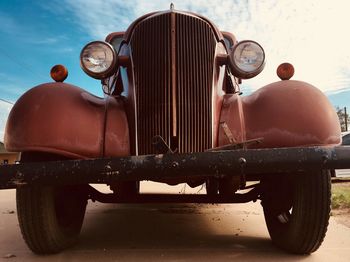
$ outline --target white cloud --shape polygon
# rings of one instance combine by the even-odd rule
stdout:
[[[61,41],[64,40],[66,40],[66,37],[64,36],[57,36],[53,37],[46,37],[34,38],[26,39],[27,42],[31,44],[40,45],[49,45],[56,44]]]
[[[300,79],[311,83],[325,91],[334,92],[346,88],[350,88],[350,58],[348,49],[350,45],[350,36],[346,28],[350,23],[350,2],[346,0],[310,0],[256,1],[222,0],[218,1],[200,0],[173,0],[176,9],[197,12],[209,18],[222,30],[234,32],[238,39],[252,39],[258,41],[265,49],[267,56],[267,62],[265,71],[255,78],[244,82],[244,86],[256,89],[272,81],[278,80],[275,71],[280,63],[287,61],[292,63],[295,67],[296,71],[294,79]],[[94,39],[103,39],[109,32],[126,30],[127,26],[138,17],[149,12],[168,9],[170,2],[157,0],[153,1],[143,1],[131,0],[127,1],[115,0],[93,1],[77,0],[75,1],[66,1],[66,10],[72,12],[78,24]]]
[[[12,104],[2,100],[0,100],[0,141],[3,142],[4,140],[4,133],[7,119],[11,109],[13,105]]]

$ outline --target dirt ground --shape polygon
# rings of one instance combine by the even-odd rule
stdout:
[[[332,215],[338,223],[342,224],[350,228],[350,209],[334,209],[336,210],[332,210]]]
[[[116,204],[103,204],[89,201],[79,243],[74,247],[55,255],[47,256],[37,256],[30,251],[23,240],[18,225],[14,190],[0,190],[0,261],[36,261],[55,262],[72,261],[192,261],[292,261],[326,261],[350,261],[350,228],[336,222],[335,215],[331,217],[325,240],[319,250],[309,256],[298,256],[286,253],[275,247],[271,241],[265,223],[262,208],[260,202],[253,203],[229,205],[163,204],[136,205]],[[191,189],[187,187],[172,187],[160,188],[156,183],[146,183],[143,192],[168,192],[172,189],[171,193],[196,193],[201,189]]]

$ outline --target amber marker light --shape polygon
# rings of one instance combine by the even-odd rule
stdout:
[[[62,82],[66,79],[68,75],[68,71],[66,67],[62,65],[56,65],[52,67],[50,73],[52,79],[57,82]]]
[[[283,63],[279,65],[277,69],[277,73],[278,77],[282,80],[289,80],[294,74],[294,68],[292,64],[288,63]]]

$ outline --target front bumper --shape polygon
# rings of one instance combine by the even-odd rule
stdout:
[[[259,177],[270,174],[292,173],[299,174],[303,171],[318,169],[343,169],[350,168],[350,146],[326,147],[316,147],[284,148],[260,149],[249,149],[179,154],[165,154],[134,156],[115,158],[108,158],[81,160],[71,160],[47,162],[26,163],[0,166],[0,189],[6,189],[15,188],[22,185],[67,185],[95,183],[109,184],[116,181],[140,180],[151,180],[155,181],[178,178],[188,179],[204,177],[210,177],[250,175],[255,175]]]

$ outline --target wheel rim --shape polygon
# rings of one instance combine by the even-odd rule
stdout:
[[[292,207],[290,210],[283,212],[278,215],[277,216],[277,220],[282,224],[288,224],[291,220],[293,212],[293,211]]]

